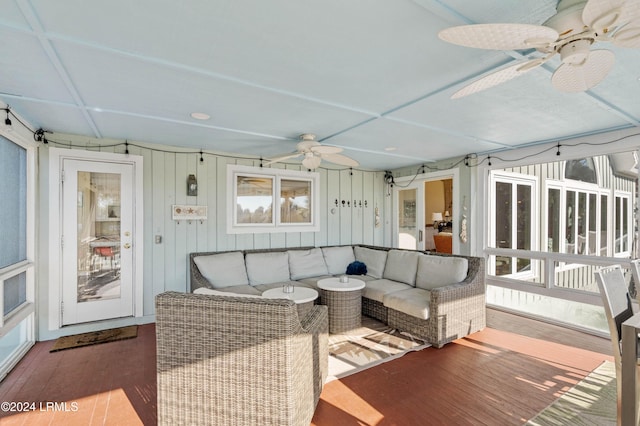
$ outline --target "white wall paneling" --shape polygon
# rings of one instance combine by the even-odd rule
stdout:
[[[381,245],[385,243],[384,219],[385,204],[387,200],[383,178],[385,173],[355,170],[343,169],[318,169],[320,176],[320,232],[267,233],[230,235],[226,233],[227,163],[259,167],[260,160],[239,159],[205,153],[203,163],[197,153],[178,153],[179,149],[161,147],[157,150],[145,147],[141,148],[129,145],[129,153],[144,157],[144,315],[153,320],[155,295],[167,290],[186,291],[189,287],[188,256],[190,252],[331,245],[364,243]],[[203,221],[174,221],[171,217],[172,204],[199,205],[208,205],[208,219]],[[186,182],[189,174],[195,174],[198,182],[198,196],[186,196]],[[377,204],[380,210],[382,223],[378,229],[374,225],[374,209]],[[301,166],[290,164],[275,164],[270,167],[304,170]],[[103,149],[112,152],[124,152],[122,147]],[[41,285],[47,285],[48,278],[40,277]],[[49,245],[45,236],[42,244]]]

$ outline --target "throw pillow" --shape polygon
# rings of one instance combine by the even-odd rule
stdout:
[[[351,263],[350,263],[347,268],[346,270],[346,274],[351,275],[366,275],[367,273],[367,268],[365,264],[359,261],[355,261]]]

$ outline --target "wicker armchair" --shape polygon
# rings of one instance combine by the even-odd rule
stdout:
[[[327,374],[328,362],[328,334],[327,310],[325,306],[316,306],[303,318],[299,319],[295,303],[289,300],[236,297],[165,292],[156,297],[158,424],[163,425],[197,424],[202,425],[254,425],[261,424],[309,426]]]

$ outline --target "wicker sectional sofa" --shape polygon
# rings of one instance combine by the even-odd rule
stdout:
[[[362,314],[373,317],[401,331],[406,331],[438,348],[454,340],[483,329],[486,321],[484,258],[442,254],[364,245],[349,246],[337,246],[219,252],[198,252],[190,254],[191,292],[204,287],[215,293],[239,296],[260,296],[262,292],[289,282],[296,286],[317,288],[317,282],[323,278],[345,274],[348,265],[356,260],[366,264],[368,274],[355,277],[366,282],[362,295]]]

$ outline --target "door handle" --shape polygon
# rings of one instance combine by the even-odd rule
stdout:
[[[423,231],[421,230],[419,230],[418,241],[421,242],[422,242],[423,238]]]
[[[125,249],[129,249],[131,246],[131,244],[127,243],[125,243],[124,246]]]

